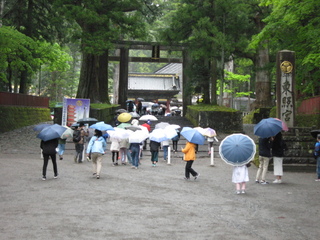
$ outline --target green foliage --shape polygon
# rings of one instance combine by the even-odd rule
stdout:
[[[320,46],[319,36],[320,32],[320,18],[319,14],[320,6],[317,0],[304,1],[296,0],[290,0],[286,1],[280,0],[263,0],[260,5],[273,7],[270,15],[265,18],[266,26],[254,39],[253,44],[258,44],[267,39],[272,48],[277,50],[288,49],[296,53],[296,88],[306,95],[313,96],[320,93],[320,84],[319,80],[320,76],[320,54],[318,50]]]
[[[50,109],[48,108],[42,108],[20,107],[0,106],[0,116],[6,116],[2,118],[2,121],[0,127],[0,132],[4,132],[13,130],[19,128],[32,125],[43,122],[51,121],[50,113]]]

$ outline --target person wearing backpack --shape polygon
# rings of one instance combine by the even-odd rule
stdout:
[[[80,123],[78,127],[74,130],[73,137],[73,142],[75,143],[75,147],[76,153],[75,152],[74,162],[76,163],[80,163],[84,162],[82,160],[84,148],[84,137],[89,135],[88,131],[85,131],[84,128],[84,123]]]

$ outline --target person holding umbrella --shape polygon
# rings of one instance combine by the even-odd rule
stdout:
[[[274,138],[274,140],[272,146],[272,151],[274,170],[274,174],[276,178],[273,182],[274,183],[282,183],[283,169],[283,161],[284,151],[287,150],[287,146],[284,140],[283,139],[282,134],[280,131]]]
[[[99,130],[95,129],[95,133],[93,137],[90,140],[87,149],[86,153],[88,158],[90,154],[93,165],[93,176],[96,176],[97,180],[98,178],[99,180],[102,166],[102,157],[106,152],[106,142],[104,138],[102,136],[102,132]]]
[[[186,161],[185,171],[185,175],[184,179],[187,180],[191,179],[190,178],[190,172],[194,179],[194,180],[198,179],[199,175],[200,176],[192,167],[194,160],[196,160],[196,144],[188,141],[186,143],[186,147],[181,150],[184,154],[183,160]]]
[[[54,173],[54,179],[57,179],[58,175],[57,165],[56,160],[56,149],[58,145],[58,138],[57,138],[46,141],[42,140],[41,141],[40,148],[42,149],[43,159],[44,160],[43,165],[42,176],[42,180],[46,180],[46,174],[48,162],[50,157],[52,161]]]
[[[156,167],[156,165],[158,161],[159,147],[160,149],[160,142],[155,141],[151,140],[150,141],[149,147],[150,145],[151,158],[152,166],[155,167]]]
[[[273,139],[273,137],[268,137],[270,138],[259,138],[259,166],[257,171],[256,178],[255,182],[258,183],[264,184],[268,184],[268,182],[266,180],[266,174],[268,169],[269,163],[271,156],[271,151]]]
[[[84,138],[89,135],[89,133],[87,129],[85,132],[85,126],[83,122],[80,122],[79,125],[74,132],[73,142],[75,143],[75,147],[76,153],[75,152],[74,162],[77,163],[82,163],[82,156],[84,153],[84,146],[85,140]],[[80,135],[78,139],[76,139],[77,134],[78,135]]]

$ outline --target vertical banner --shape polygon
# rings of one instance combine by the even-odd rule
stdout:
[[[278,52],[277,59],[277,117],[286,123],[288,127],[294,127],[295,123],[295,72],[294,74],[295,66],[295,53],[292,51],[284,50]]]
[[[70,126],[74,123],[83,118],[87,118],[89,117],[90,105],[90,99],[76,99],[64,98],[63,106],[62,121],[62,126]]]

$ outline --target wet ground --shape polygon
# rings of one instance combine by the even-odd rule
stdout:
[[[315,173],[301,173],[285,172],[282,184],[259,185],[254,182],[257,169],[253,164],[249,169],[250,181],[247,185],[247,194],[235,195],[235,186],[231,182],[232,167],[226,164],[219,158],[217,143],[215,147],[214,165],[212,165],[205,146],[200,146],[198,157],[193,168],[201,174],[199,180],[183,181],[185,163],[181,159],[182,153],[172,154],[171,165],[162,160],[163,152],[159,154],[159,163],[157,167],[151,167],[149,150],[145,151],[138,170],[131,169],[129,165],[112,167],[110,152],[105,156],[100,180],[92,178],[91,161],[76,165],[73,160],[74,147],[72,143],[68,143],[66,152],[62,161],[58,161],[59,179],[53,179],[52,164],[49,162],[46,182],[41,180],[42,160],[40,156],[40,142],[31,126],[9,132],[0,134],[0,175],[1,193],[0,200],[1,222],[0,227],[1,235],[0,239],[119,239],[209,239],[288,239],[292,240],[319,239],[320,232],[318,225],[320,210],[320,182],[314,182]],[[267,178],[271,183],[273,179],[272,172],[268,172]],[[184,146],[185,141],[181,139],[179,147]],[[219,138],[220,142],[225,135],[221,134]]]

